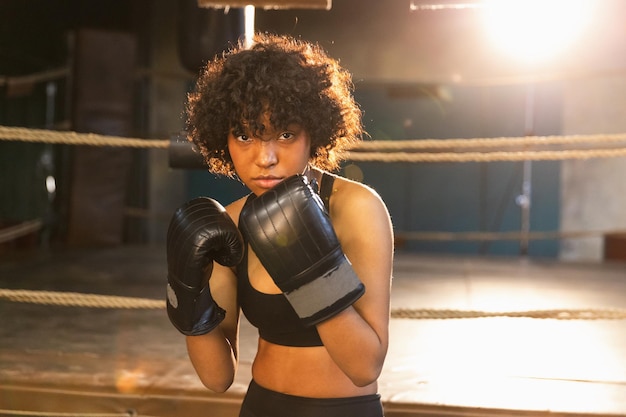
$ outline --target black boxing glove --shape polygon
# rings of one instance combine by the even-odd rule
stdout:
[[[174,213],[168,229],[166,242],[168,271],[167,300],[167,310],[170,321],[184,335],[199,335],[209,333],[225,318],[225,312],[212,298],[206,277],[211,275],[214,260],[225,266],[233,266],[240,262],[243,255],[243,243],[239,230],[225,210],[218,202],[209,198],[201,197],[192,200],[183,205]]]
[[[256,198],[252,197],[245,204],[241,213],[239,226],[244,236],[275,283],[281,290],[305,325],[314,325],[335,315],[351,305],[364,294],[365,289],[342,250],[327,213],[318,195],[314,192],[305,176],[297,175],[288,178]]]

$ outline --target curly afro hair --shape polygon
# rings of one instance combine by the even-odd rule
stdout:
[[[211,172],[232,177],[236,174],[227,146],[227,137],[230,130],[245,131],[244,126],[257,134],[262,128],[258,122],[264,113],[269,112],[272,126],[281,130],[293,123],[299,124],[309,133],[311,141],[310,163],[317,168],[333,171],[339,168],[343,152],[361,140],[363,133],[360,108],[354,100],[351,74],[344,69],[318,45],[283,35],[257,34],[251,47],[247,49],[241,44],[208,62],[200,76],[193,91],[188,95],[187,112],[187,126],[188,138],[199,148]]]

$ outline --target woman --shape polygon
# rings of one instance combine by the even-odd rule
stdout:
[[[342,152],[362,138],[361,112],[353,99],[350,75],[316,45],[284,36],[258,34],[252,47],[245,49],[241,45],[208,63],[188,101],[188,136],[201,151],[211,172],[239,178],[253,193],[229,205],[223,218],[219,204],[206,198],[198,204],[210,204],[206,217],[199,216],[195,205],[186,205],[174,215],[168,236],[168,312],[173,323],[185,334],[189,356],[204,386],[216,392],[224,392],[232,384],[237,367],[240,307],[250,322],[259,327],[258,350],[252,366],[252,381],[242,406],[240,417],[319,416],[340,416],[379,417],[383,415],[377,384],[387,350],[393,248],[392,227],[386,207],[377,194],[367,186],[328,173],[338,169]],[[304,234],[292,246],[280,240],[290,233]],[[200,217],[215,223],[199,231],[195,225]],[[202,243],[186,244],[188,235],[201,236]],[[206,259],[189,270],[189,250],[194,259]],[[308,254],[318,251],[320,256],[310,261]],[[236,223],[242,231],[244,240],[238,234]]]

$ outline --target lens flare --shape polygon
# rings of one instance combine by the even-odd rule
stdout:
[[[581,36],[591,19],[593,2],[589,0],[488,0],[484,8],[485,26],[488,35],[498,48],[523,62],[531,63],[543,61],[553,58],[572,46]]]

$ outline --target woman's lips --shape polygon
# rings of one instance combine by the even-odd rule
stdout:
[[[259,187],[264,189],[268,189],[272,188],[283,180],[283,178],[275,177],[258,177],[253,179],[253,180]]]

